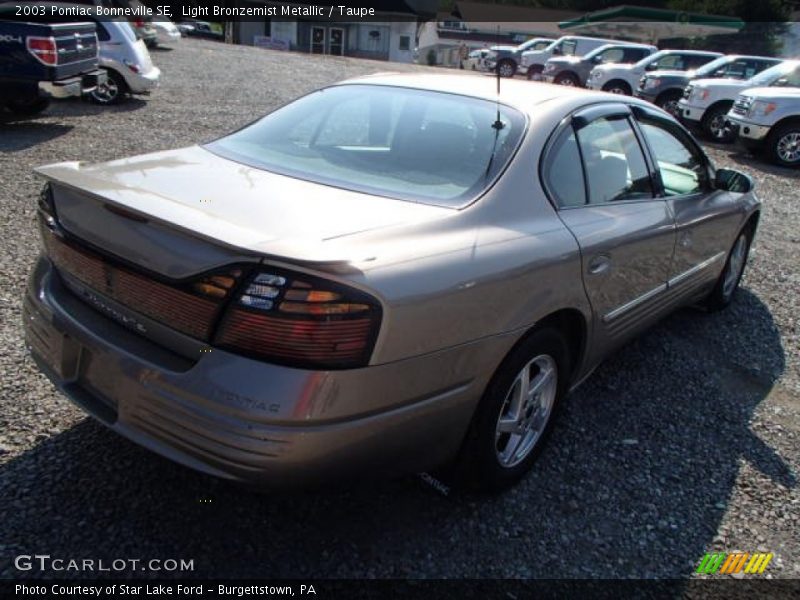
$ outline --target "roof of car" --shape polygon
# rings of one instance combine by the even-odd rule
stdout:
[[[498,99],[496,78],[492,76],[467,74],[432,74],[380,73],[348,80],[340,84],[364,84],[393,86],[469,96],[494,101]],[[503,78],[500,83],[499,101],[527,112],[533,106],[557,98],[582,96],[589,100],[593,96],[607,100],[606,94],[573,87]]]

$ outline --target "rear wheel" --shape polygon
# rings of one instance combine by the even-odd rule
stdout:
[[[565,73],[561,73],[554,78],[554,83],[561,85],[573,87],[579,86],[580,82],[575,74],[570,72]]]
[[[95,103],[101,105],[111,105],[121,103],[127,96],[128,88],[123,78],[115,71],[107,69],[107,79],[106,83],[98,86],[89,94],[90,99]]]
[[[500,76],[503,77],[509,78],[514,76],[516,72],[516,65],[514,61],[509,59],[503,59],[498,63],[496,68]]]
[[[622,80],[617,80],[606,83],[601,90],[611,93],[622,95],[632,95],[632,91],[630,85]]]
[[[772,162],[781,166],[793,167],[800,165],[800,122],[789,123],[773,128],[767,138],[765,148],[769,158]]]
[[[732,142],[735,136],[732,130],[726,126],[726,116],[731,105],[730,104],[713,106],[704,113],[701,124],[703,131],[712,141],[723,143],[728,143]]]
[[[739,285],[746,263],[752,236],[752,230],[747,226],[737,237],[730,251],[724,268],[714,288],[706,300],[705,305],[708,310],[713,311],[722,310],[730,304]]]
[[[21,100],[11,101],[6,104],[7,107],[12,113],[23,116],[32,116],[40,113],[46,109],[50,104],[50,100],[47,98],[34,97]]]
[[[513,350],[499,367],[479,404],[459,458],[456,470],[456,483],[484,491],[499,491],[514,484],[531,469],[551,430],[560,401],[567,389],[570,362],[567,344],[561,335],[553,329],[546,328],[534,332]]]
[[[656,99],[656,105],[668,112],[674,116],[677,117],[679,113],[679,101],[682,96],[682,92],[679,90],[674,90],[665,92]]]

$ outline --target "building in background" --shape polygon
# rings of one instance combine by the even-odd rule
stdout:
[[[418,18],[432,17],[433,12],[427,13],[426,6],[435,6],[436,2],[428,0],[370,0],[368,6],[375,9],[375,18],[356,22],[322,22],[309,18],[266,18],[260,21],[252,20],[232,22],[230,26],[232,42],[236,43],[272,47],[285,47],[289,50],[337,56],[344,56],[409,63],[413,62],[417,36]],[[237,6],[274,5],[269,0],[238,0],[230,3]],[[281,6],[288,4],[300,6],[319,3],[307,2],[280,2]]]

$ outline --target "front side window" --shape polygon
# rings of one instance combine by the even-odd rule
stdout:
[[[671,196],[699,193],[705,189],[708,179],[707,169],[704,161],[698,150],[669,130],[667,126],[654,120],[643,119],[639,122],[657,163],[665,194]]]
[[[683,55],[668,55],[663,57],[656,62],[653,70],[684,70],[685,61]]]
[[[463,206],[483,192],[511,159],[524,133],[526,118],[515,109],[486,100],[453,94],[379,85],[350,84],[325,88],[290,103],[240,131],[205,146],[209,150],[232,160],[281,174],[356,191],[436,205],[455,207]]]
[[[600,54],[603,63],[617,63],[621,61],[624,56],[624,50],[620,48],[609,48]]]
[[[588,189],[588,200],[590,204],[629,200],[640,200],[654,197],[652,184],[641,147],[627,118],[610,118],[604,117],[595,120],[581,128],[577,135],[584,164]]]
[[[565,56],[569,56],[574,55],[577,47],[577,40],[565,40],[561,45],[560,49],[561,53]]]

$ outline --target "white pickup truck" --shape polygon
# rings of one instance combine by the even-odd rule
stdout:
[[[754,152],[763,152],[769,160],[779,165],[791,167],[800,165],[800,88],[774,86],[747,89],[738,96],[727,116],[727,125],[745,147]]]
[[[679,103],[679,118],[691,129],[697,130],[712,140],[725,143],[733,141],[735,134],[732,129],[725,126],[727,115],[739,93],[750,88],[775,86],[786,87],[797,87],[800,83],[800,61],[789,59],[744,80],[727,78],[703,79],[691,81],[686,87]]]

